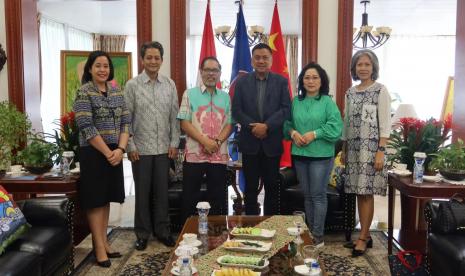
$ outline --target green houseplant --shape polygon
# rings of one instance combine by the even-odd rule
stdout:
[[[388,155],[388,161],[407,164],[407,169],[413,170],[414,162],[413,156],[415,152],[422,152],[426,153],[427,157],[424,164],[426,173],[431,172],[429,165],[432,159],[432,156],[437,153],[440,147],[450,136],[450,132],[452,128],[452,116],[449,114],[443,122],[438,121],[433,118],[425,121],[413,118],[400,118],[400,127],[392,132],[388,142],[388,147],[393,149],[394,153]]]
[[[60,119],[53,123],[60,127],[54,130],[54,134],[44,134],[47,139],[53,139],[58,147],[59,149],[59,154],[57,158],[56,163],[60,163],[62,154],[65,151],[74,151],[74,161],[72,165],[74,167],[75,162],[79,162],[79,130],[75,120],[75,113],[71,111],[67,113],[60,117]]]
[[[53,143],[48,142],[34,134],[29,140],[28,144],[23,150],[18,153],[18,159],[22,161],[26,169],[32,173],[39,174],[45,173],[53,167],[54,159],[59,153],[59,149],[57,145]]]
[[[434,169],[438,169],[441,174],[445,177],[452,180],[461,180],[465,179],[465,148],[463,140],[459,139],[458,138],[457,142],[451,144],[445,147],[439,149],[438,153],[433,155],[433,159],[431,165]]]
[[[14,105],[6,101],[0,102],[0,171],[4,171],[9,169],[10,164],[16,162],[13,153],[17,151],[26,142],[26,138],[31,128],[31,124],[26,114],[19,111],[17,109]]]

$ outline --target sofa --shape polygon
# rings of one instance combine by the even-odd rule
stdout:
[[[432,275],[451,276],[465,276],[465,232],[450,234],[443,234],[438,231],[438,226],[437,213],[441,200],[431,200],[426,203],[424,211],[428,234],[427,235],[428,242],[427,243],[427,264]]]
[[[24,200],[16,202],[31,227],[9,246],[6,250],[0,257],[0,275],[10,276],[17,275],[37,276],[48,275],[66,275],[70,274],[74,266],[74,253],[72,237],[72,218],[74,210],[74,203],[65,197],[44,197]]]

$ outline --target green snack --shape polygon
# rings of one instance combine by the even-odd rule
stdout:
[[[261,229],[259,228],[254,228],[251,230],[251,234],[253,235],[257,235],[257,236],[261,234]]]

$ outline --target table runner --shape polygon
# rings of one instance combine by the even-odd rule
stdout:
[[[198,270],[200,276],[210,276],[213,270],[220,267],[218,263],[216,262],[217,258],[223,255],[250,256],[262,257],[264,254],[269,258],[277,253],[283,247],[291,242],[295,237],[288,234],[287,228],[294,227],[294,221],[295,217],[289,216],[276,215],[269,218],[256,225],[255,227],[272,230],[276,230],[276,233],[273,239],[262,241],[269,242],[273,242],[270,251],[261,253],[259,252],[234,252],[226,250],[221,246],[198,258],[195,262],[195,266]],[[308,230],[304,223],[303,229]]]

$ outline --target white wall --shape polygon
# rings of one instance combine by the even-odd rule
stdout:
[[[3,101],[8,99],[8,79],[7,68],[8,60],[7,62],[0,73],[0,101]],[[4,0],[0,0],[0,45],[1,43],[3,49],[6,51],[6,34],[5,19],[5,15]],[[8,52],[7,55],[8,57]]]
[[[337,69],[337,44],[338,22],[338,0],[319,0],[318,30],[318,63],[325,69],[329,76],[330,80],[330,94],[335,95],[336,91]]]
[[[170,76],[170,16],[170,5],[169,0],[152,0],[152,40],[160,42],[163,46],[164,50],[164,59],[163,64],[160,70],[161,73],[166,76]]]

